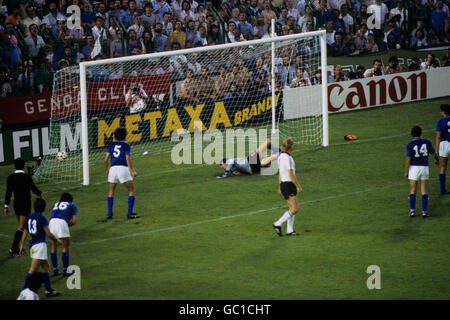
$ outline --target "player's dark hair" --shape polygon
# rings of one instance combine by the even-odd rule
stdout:
[[[227,160],[226,158],[223,158],[220,164],[225,164]]]
[[[40,288],[42,284],[43,281],[42,274],[41,272],[34,272],[36,273],[32,273],[28,279],[28,285],[29,289],[35,292],[37,292]]]
[[[70,193],[66,192],[61,195],[60,200],[62,202],[73,202],[73,197]]]
[[[450,105],[448,104],[441,104],[440,109],[443,112],[447,115],[450,115]]]
[[[34,211],[37,212],[44,212],[46,205],[46,201],[42,198],[36,198],[36,200],[34,202]]]
[[[127,132],[126,128],[122,127],[120,127],[116,129],[114,133],[114,136],[117,141],[120,141],[125,140],[127,133]]]
[[[420,126],[413,126],[411,130],[411,136],[414,137],[420,137],[422,133],[422,130]]]
[[[14,160],[14,165],[16,170],[23,170],[25,166],[25,160],[22,159],[22,158],[18,158]]]

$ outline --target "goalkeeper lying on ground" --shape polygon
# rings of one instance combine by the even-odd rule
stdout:
[[[223,174],[216,177],[219,179],[226,178],[229,174],[231,172],[237,175],[244,174],[253,174],[260,173],[262,167],[266,167],[273,161],[277,159],[279,155],[279,149],[271,144],[270,140],[267,140],[259,146],[256,151],[252,152],[249,156],[243,158],[223,159],[220,164],[221,168],[225,170]],[[261,159],[261,155],[263,155],[267,149],[268,148],[272,149],[273,154],[265,158]]]

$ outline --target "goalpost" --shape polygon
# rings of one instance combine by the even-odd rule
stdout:
[[[293,137],[297,143],[328,147],[327,56],[325,30],[270,38],[211,46],[85,62],[75,67],[64,68],[56,73],[53,82],[52,106],[49,133],[50,146],[35,175],[36,179],[57,182],[90,184],[90,166],[103,160],[107,145],[113,140],[113,131],[120,126],[126,126],[128,134],[126,140],[133,145],[133,154],[170,152],[173,143],[169,140],[172,133],[186,134],[213,129],[225,130],[232,128],[267,128],[273,133],[278,131],[280,138]]]

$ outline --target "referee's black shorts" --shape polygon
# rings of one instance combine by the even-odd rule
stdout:
[[[22,203],[20,204],[14,203],[14,211],[16,216],[23,216],[27,217],[31,212],[31,204],[29,203]]]
[[[297,189],[293,182],[290,181],[286,182],[281,182],[280,185],[281,192],[284,197],[286,200],[290,198],[289,197],[298,195],[297,194]]]

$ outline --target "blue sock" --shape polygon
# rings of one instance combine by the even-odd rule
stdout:
[[[54,271],[56,269],[57,271],[58,267],[57,255],[56,251],[55,253],[50,252],[52,253],[50,253],[51,261]]]
[[[415,194],[411,194],[409,195],[410,205],[410,211],[415,211],[416,200],[416,196]]]
[[[440,189],[440,190],[443,194],[446,190],[445,185],[446,175],[445,173],[443,174],[440,173],[439,175]]]
[[[427,211],[428,199],[428,194],[423,194],[422,197],[422,212],[426,212]]]
[[[62,259],[63,271],[64,273],[67,272],[67,269],[69,265],[69,252],[62,252]]]
[[[133,209],[135,200],[135,196],[128,196],[128,210],[127,214],[130,215],[134,214],[133,213]]]
[[[107,199],[108,215],[108,216],[112,216],[113,214],[113,206],[114,198],[112,197],[108,197]]]
[[[51,286],[49,273],[47,271],[46,273],[42,273],[42,278],[44,283],[45,289],[48,292],[52,292],[53,290]]]
[[[23,290],[27,288],[28,288],[28,283],[29,277],[32,275],[29,273],[27,273],[26,276],[23,288],[21,289]]]

